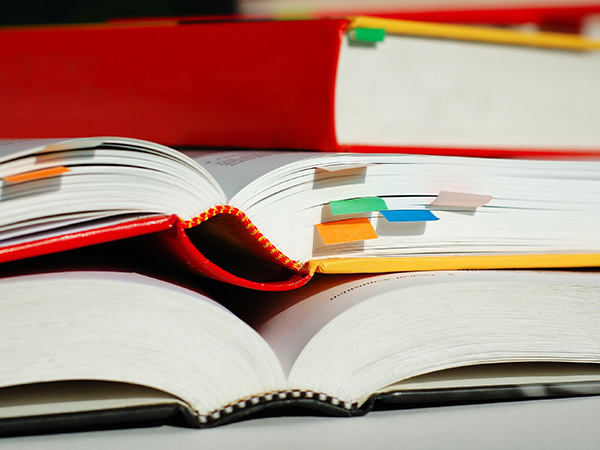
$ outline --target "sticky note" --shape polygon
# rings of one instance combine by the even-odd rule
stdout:
[[[427,210],[382,210],[381,213],[385,218],[388,222],[414,222],[433,221],[440,220],[431,211]]]
[[[365,240],[370,239],[374,239],[378,237],[376,232],[369,220],[366,218],[356,218],[332,222],[317,224],[316,227],[325,245]]]
[[[48,178],[59,175],[66,172],[71,171],[67,167],[61,166],[50,168],[27,172],[3,178],[4,182],[13,183],[13,184],[28,181],[38,180]]]
[[[361,164],[357,163],[355,164],[339,164],[323,166],[317,166],[316,169],[321,170],[328,172],[337,172],[349,170],[365,169],[372,164]]]
[[[377,28],[354,28],[349,31],[349,35],[350,39],[355,41],[375,43],[376,42],[380,42],[384,40],[386,34],[385,29]]]
[[[429,204],[429,206],[442,207],[455,207],[474,208],[482,206],[490,202],[493,196],[487,195],[474,194],[445,191],[440,191],[436,199]]]
[[[384,200],[379,197],[361,197],[363,198],[358,198],[335,201],[330,201],[331,210],[333,215],[360,213],[383,210],[387,210],[387,206]]]

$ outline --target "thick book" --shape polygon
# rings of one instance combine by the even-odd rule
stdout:
[[[177,423],[197,427],[213,426],[245,418],[276,407],[305,407],[320,413],[345,416],[362,415],[379,404],[398,407],[600,394],[600,272],[474,271],[323,277],[300,290],[272,293],[245,290],[214,284],[209,295],[134,273],[81,271],[17,276],[1,279],[0,352],[0,435],[71,429],[165,423]]]
[[[333,151],[393,151],[480,155],[539,153],[599,153],[600,132],[594,119],[600,115],[600,93],[596,86],[600,73],[599,43],[576,35],[532,32],[365,17],[300,20],[168,21],[8,29],[0,30],[0,138],[80,137],[98,135],[135,137],[173,146],[260,148],[286,148]]]
[[[128,238],[147,236],[138,249],[140,260],[158,250],[171,256],[179,265],[212,278],[259,289],[290,289],[306,283],[315,272],[336,273],[505,268],[600,267],[600,196],[600,161],[596,159],[550,160],[454,157],[435,155],[376,154],[281,151],[181,151],[148,142],[123,138],[83,138],[79,139],[6,141],[0,147],[1,200],[0,205],[0,263]]]
[[[450,2],[446,0],[376,0],[366,3],[360,0],[332,0],[328,1],[310,0],[239,0],[239,12],[249,18],[263,17],[293,17],[302,14],[309,17],[344,15],[363,15],[410,20],[481,25],[486,24],[496,26],[519,26],[536,27],[540,29],[575,33],[585,31],[586,21],[600,13],[600,3],[595,0],[582,0],[574,2],[570,0],[505,0],[501,2],[480,0],[458,0]]]

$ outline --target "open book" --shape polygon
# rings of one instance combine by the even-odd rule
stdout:
[[[0,146],[1,199],[0,204],[0,263],[7,261],[146,234],[156,236],[141,252],[164,248],[189,269],[223,281],[261,289],[288,289],[305,283],[314,272],[341,273],[480,268],[575,267],[600,266],[600,196],[600,160],[523,160],[389,154],[306,153],[274,151],[182,152],[147,142],[121,138],[91,138],[66,140],[9,141]]]
[[[377,400],[400,405],[600,394],[600,272],[484,271],[441,272],[322,277],[300,290],[272,293],[243,290],[215,283],[210,295],[226,301],[227,308],[201,293],[133,273],[103,272],[67,272],[1,278],[0,353],[0,432],[5,434],[48,429],[143,420],[169,421],[179,413],[192,426],[214,426],[275,406],[304,406],[344,416],[365,414]]]
[[[577,153],[600,153],[600,131],[594,118],[600,116],[600,93],[596,85],[600,75],[600,42],[573,35],[359,17],[298,20],[181,20],[122,22],[103,25],[19,28],[0,30],[0,105],[0,138],[39,138],[71,136],[120,135],[145,139],[173,146],[189,146],[320,150],[389,151],[482,155]],[[43,73],[44,77],[32,77],[30,73]]]

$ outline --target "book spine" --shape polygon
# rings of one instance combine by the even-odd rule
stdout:
[[[485,402],[522,401],[549,398],[563,398],[595,396],[600,394],[600,384],[596,381],[583,381],[579,382],[563,382],[510,384],[493,386],[392,391],[372,394],[364,403],[343,401],[337,398],[313,391],[290,390],[260,395],[245,399],[208,414],[197,416],[197,425],[201,428],[214,427],[237,421],[246,417],[251,417],[262,411],[272,408],[280,411],[282,407],[301,407],[320,411],[329,415],[343,417],[362,416],[375,409],[406,408],[446,405],[471,404]]]
[[[258,231],[245,214],[235,208],[227,206],[218,206],[207,211],[190,221],[177,220],[177,225],[171,229],[161,233],[157,233],[157,244],[162,245],[177,262],[193,272],[198,273],[210,278],[246,288],[264,291],[284,291],[298,288],[307,283],[313,277],[299,263],[288,258],[278,250]],[[212,235],[199,228],[210,226],[220,229],[231,228],[233,234],[237,236],[238,241],[228,246],[226,241],[220,248],[225,252],[237,249],[238,245],[246,247],[252,254],[272,266],[281,268],[275,277],[265,280],[257,281],[241,275],[236,275],[237,271],[228,267],[225,262],[239,259],[228,254],[224,258],[220,258],[213,251],[208,258],[208,253],[203,247],[203,243],[213,240]],[[191,238],[185,230],[192,230],[199,233],[197,238]],[[220,222],[215,224],[214,220],[231,218],[234,226],[230,223]]]
[[[284,390],[279,392],[267,393],[247,398],[205,415],[198,415],[197,419],[200,427],[214,427],[237,421],[245,417],[252,416],[267,409],[287,407],[301,407],[318,410],[333,416],[341,416],[346,417],[366,414],[367,411],[360,408],[358,402],[347,402],[325,394],[309,390]]]
[[[35,138],[101,136],[105,135],[135,137],[173,146],[318,149],[337,150],[333,117],[335,80],[341,36],[350,21],[344,19],[265,21],[236,21],[209,23],[157,23],[49,27],[0,30],[0,134],[0,138]]]
[[[181,221],[182,228],[187,229],[192,228],[216,216],[224,214],[230,215],[236,218],[244,227],[247,231],[250,237],[256,241],[264,250],[269,256],[271,260],[291,270],[299,272],[303,270],[303,264],[297,261],[292,260],[279,250],[265,237],[251,221],[246,214],[237,208],[226,205],[219,205],[208,210],[191,220],[185,221]]]
[[[31,241],[0,247],[0,264],[40,256],[53,254],[126,239],[147,236],[152,242],[140,244],[141,252],[148,251],[154,253],[160,252],[170,258],[172,263],[194,273],[228,283],[257,290],[272,291],[282,291],[294,289],[305,284],[311,279],[311,275],[299,263],[288,258],[266,239],[243,213],[235,208],[223,206],[212,208],[191,221],[182,221],[176,216],[163,216],[144,218],[113,225]],[[268,264],[281,267],[277,278],[257,281],[236,274],[207,257],[199,246],[201,239],[194,243],[185,231],[218,216],[232,217],[242,228],[240,239],[253,243],[252,251],[260,253]]]

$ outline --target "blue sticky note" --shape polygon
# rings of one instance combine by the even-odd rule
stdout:
[[[379,212],[385,217],[388,222],[416,222],[431,221],[440,220],[431,211],[427,210],[384,210]]]

